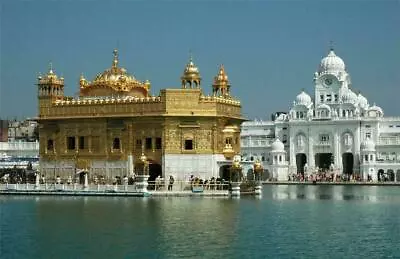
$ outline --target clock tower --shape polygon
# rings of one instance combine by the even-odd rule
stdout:
[[[335,54],[333,48],[331,48],[327,56],[322,59],[317,72],[316,71],[314,75],[315,91],[315,103],[316,107],[322,104],[326,104],[330,106],[335,106],[339,104],[341,98],[340,97],[345,88],[347,89],[350,84],[350,79],[345,69],[345,65],[342,59]]]

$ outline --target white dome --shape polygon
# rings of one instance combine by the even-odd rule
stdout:
[[[356,94],[351,90],[349,89],[347,89],[342,92],[341,100],[342,98],[343,103],[347,103],[356,104],[358,102],[358,98],[357,94]]]
[[[343,60],[334,53],[333,49],[331,49],[327,57],[325,57],[321,60],[318,72],[321,73],[333,73],[344,72],[345,70],[345,65]]]
[[[303,91],[298,95],[297,95],[295,103],[297,104],[295,105],[303,105],[308,107],[312,102],[312,100],[310,96],[306,93]]]
[[[383,111],[382,108],[381,108],[378,106],[374,104],[374,105],[369,108],[369,110],[373,110],[378,112],[382,115],[383,115]]]
[[[369,138],[368,138],[362,142],[361,145],[361,150],[366,151],[375,151],[375,143]]]
[[[358,100],[359,106],[363,109],[367,109],[369,105],[368,102],[368,101],[360,92],[358,96]]]
[[[274,142],[272,143],[271,148],[273,152],[282,152],[286,151],[284,149],[284,144],[278,139],[280,138],[276,138]]]

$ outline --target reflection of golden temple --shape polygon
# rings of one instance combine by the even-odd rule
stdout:
[[[140,81],[121,67],[118,53],[115,49],[111,67],[96,76],[93,81],[89,81],[81,74],[79,81],[80,97],[64,96],[64,79],[57,77],[52,67],[46,75],[38,77],[39,118],[40,128],[40,147],[41,167],[44,172],[49,168],[55,153],[60,154],[56,157],[62,173],[69,174],[69,170],[84,164],[83,162],[75,162],[77,157],[87,161],[87,166],[91,166],[91,173],[110,177],[128,174],[129,163],[137,165],[143,152],[149,162],[150,177],[157,175],[173,175],[178,179],[191,172],[206,172],[205,177],[216,176],[211,172],[218,172],[218,161],[229,159],[240,152],[240,125],[243,120],[241,113],[241,103],[231,95],[225,71],[222,66],[210,89],[218,89],[218,95],[205,95],[200,85],[201,81],[199,70],[191,57],[181,77],[182,87],[173,89],[162,89],[158,96],[150,95],[150,81]],[[200,163],[184,162],[190,165],[183,167],[181,161],[193,161],[194,159]]]

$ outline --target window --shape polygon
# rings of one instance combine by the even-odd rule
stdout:
[[[79,149],[85,149],[85,140],[84,136],[80,136],[79,139]]]
[[[283,127],[282,130],[287,130],[287,127]]]
[[[371,133],[369,132],[366,133],[366,138],[371,138]]]
[[[320,102],[324,102],[324,95],[320,95]]]
[[[160,138],[156,138],[156,149],[162,149],[162,139]]]
[[[152,149],[152,138],[146,138],[145,141],[145,148],[148,149]]]
[[[226,138],[225,142],[227,145],[231,145],[232,143],[232,138]]]
[[[75,141],[75,137],[67,137],[67,149],[69,150],[73,150],[76,148],[75,144],[76,146]]]
[[[370,128],[372,126],[368,125],[365,125],[365,128]]]
[[[185,150],[193,150],[193,141],[194,140],[189,139],[185,140]]]
[[[114,138],[113,143],[113,149],[115,149],[119,150],[120,148],[120,139],[118,138]]]
[[[365,161],[368,161],[368,155],[365,155]]]
[[[262,156],[262,159],[260,160],[265,161],[265,156]]]
[[[250,158],[250,161],[253,161],[254,159],[254,157],[252,155]]]
[[[142,140],[140,139],[136,139],[136,148],[141,148],[142,144]]]
[[[52,139],[49,139],[47,142],[47,150],[49,151],[53,151],[54,147],[54,143]]]
[[[389,125],[389,128],[393,128],[393,125]]]
[[[320,141],[325,142],[329,141],[329,135],[325,134],[321,135],[320,136]]]
[[[334,101],[337,102],[338,102],[338,94],[335,94],[334,97]]]
[[[282,139],[282,143],[286,143],[287,141],[287,135],[283,135]]]
[[[327,100],[325,101],[330,102],[332,101],[332,95],[330,94],[327,95]]]

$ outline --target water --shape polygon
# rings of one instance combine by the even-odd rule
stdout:
[[[350,186],[264,186],[263,198],[243,197],[239,199],[219,198],[160,198],[66,197],[0,196],[0,258],[259,258],[400,258],[400,187]]]

